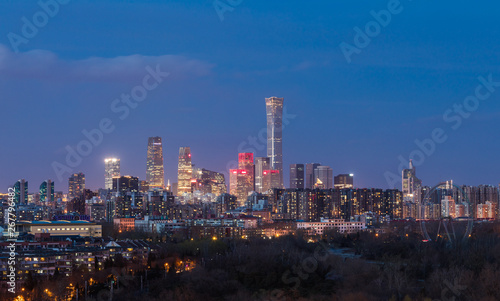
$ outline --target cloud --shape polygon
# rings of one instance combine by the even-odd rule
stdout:
[[[0,43],[0,78],[7,79],[13,78],[47,80],[56,80],[90,82],[100,81],[127,82],[142,78],[145,73],[145,67],[160,65],[161,71],[170,72],[170,79],[181,79],[209,75],[214,65],[209,63],[179,55],[172,55],[150,56],[138,55],[120,56],[111,58],[93,57],[77,60],[65,60],[60,58],[52,52],[44,50],[34,50],[22,53],[15,53]]]

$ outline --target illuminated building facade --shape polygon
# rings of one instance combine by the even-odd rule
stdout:
[[[262,192],[264,193],[269,191],[270,189],[275,188],[279,188],[280,184],[281,177],[280,176],[279,170],[265,170],[263,171],[262,182]]]
[[[29,182],[24,179],[20,179],[15,183],[13,187],[14,191],[14,200],[15,204],[22,205],[26,205],[28,202],[28,183]]]
[[[304,174],[305,170],[304,168],[304,164],[291,164],[290,167],[290,188],[295,189],[303,189],[305,184],[304,179]]]
[[[271,161],[271,169],[279,171],[280,181],[280,187],[278,188],[283,188],[283,169],[282,146],[282,125],[283,105],[284,99],[276,97],[266,98],[267,128],[267,155]]]
[[[402,182],[403,204],[403,218],[421,218],[423,214],[421,211],[421,180],[416,177],[416,169],[411,160],[410,160],[408,169],[402,169]]]
[[[137,177],[129,176],[123,176],[119,177],[113,178],[113,192],[118,192],[124,194],[127,192],[133,192],[138,193],[139,191],[139,181]]]
[[[308,163],[307,165],[306,163],[305,174],[305,188],[309,189],[313,189],[316,182],[315,176],[314,173],[316,168],[322,164],[316,163]]]
[[[255,189],[254,184],[255,186],[255,173],[254,158],[253,153],[239,153],[238,165],[239,169],[238,173],[237,182],[238,182],[237,187],[237,192],[236,196],[237,196],[239,202],[245,202],[248,195]]]
[[[191,182],[193,170],[191,158],[191,154],[190,147],[180,147],[179,153],[178,170],[178,181],[177,194],[180,195],[184,193],[191,193]]]
[[[261,193],[265,192],[263,180],[264,174],[264,170],[270,170],[271,168],[271,161],[269,157],[256,157],[255,160],[255,191],[259,193]],[[278,188],[280,187],[275,187]]]
[[[105,189],[110,189],[110,191],[113,187],[113,178],[115,177],[119,177],[120,175],[120,159],[116,158],[106,158],[104,162],[105,162]]]
[[[328,166],[319,166],[314,170],[315,184],[315,188],[325,189],[329,189],[333,188],[333,173],[332,169]]]
[[[349,188],[353,188],[355,186],[353,185],[354,181],[353,179],[354,175],[352,174],[340,174],[334,177],[334,188],[339,189]]]
[[[221,173],[204,169],[195,168],[193,174],[196,179],[197,186],[198,190],[202,191],[204,194],[211,193],[217,196],[227,192],[227,188],[224,175]]]
[[[149,184],[149,188],[152,189],[156,188],[163,189],[164,187],[164,167],[163,154],[162,141],[161,137],[148,137],[147,161],[146,180]]]
[[[50,179],[45,181],[40,185],[39,194],[40,192],[40,201],[43,202],[54,202],[54,181],[53,183]]]
[[[68,200],[71,200],[76,197],[82,194],[85,188],[85,175],[82,172],[73,174],[69,177],[68,184]]]

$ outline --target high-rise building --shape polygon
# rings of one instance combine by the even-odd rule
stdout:
[[[236,196],[237,194],[238,176],[239,170],[237,169],[230,169],[229,174],[229,184],[230,182],[229,192],[230,194]]]
[[[190,147],[180,147],[179,153],[178,170],[178,178],[177,195],[181,195],[184,193],[191,193],[191,182],[193,169],[192,164]]]
[[[259,193],[261,193],[265,192],[264,187],[263,179],[264,175],[264,170],[270,170],[271,168],[270,158],[268,157],[256,157],[255,160],[255,191]]]
[[[290,188],[295,189],[303,189],[304,187],[304,164],[291,164],[290,167]]]
[[[123,176],[119,177],[113,178],[113,192],[119,192],[123,194],[127,193],[128,192],[135,192],[135,193],[139,192],[139,180],[137,177],[129,176]]]
[[[224,174],[217,172],[204,169],[195,168],[193,174],[194,178],[196,178],[198,186],[197,188],[206,194],[211,193],[217,196],[227,192],[227,188],[225,180]]]
[[[40,201],[43,202],[54,202],[54,181],[53,183],[50,179],[45,181],[40,185],[39,194],[40,192]]]
[[[69,177],[68,186],[68,200],[71,200],[81,194],[82,194],[85,188],[85,175],[82,172],[73,174]]]
[[[411,160],[410,159],[409,165],[409,169],[402,169],[402,182],[403,204],[403,208],[411,208],[409,209],[404,209],[403,218],[407,218],[409,217],[417,219],[422,217],[423,215],[421,203],[421,180],[417,178],[416,173],[416,169]]]
[[[305,180],[305,188],[309,189],[313,189],[316,181],[315,177],[314,172],[317,167],[321,165],[322,164],[316,163],[308,163],[307,165],[306,163]]]
[[[280,181],[280,188],[284,188],[283,181],[283,168],[282,145],[282,125],[283,105],[284,99],[276,97],[266,98],[267,128],[267,156],[270,157],[271,163],[271,169],[279,171]]]
[[[147,162],[146,181],[148,182],[151,189],[157,188],[164,189],[164,169],[163,154],[162,141],[161,137],[149,137],[148,140],[147,158]]]
[[[279,170],[275,170],[269,169],[271,170],[264,170],[263,173],[262,185],[262,190],[264,193],[269,191],[270,189],[275,188],[279,188],[280,186],[280,182],[281,176],[280,178]]]
[[[353,188],[354,186],[354,181],[353,179],[354,175],[352,174],[340,174],[334,177],[334,188],[339,189],[349,188]]]
[[[253,153],[240,153],[238,163],[238,169],[230,169],[230,194],[235,195],[237,198],[240,205],[244,204],[248,196],[255,188],[255,168],[253,156]]]
[[[116,177],[120,177],[120,159],[116,158],[106,158],[104,162],[105,162],[105,189],[112,189],[113,187],[113,178]]]
[[[239,202],[245,203],[248,195],[255,189],[254,184],[255,186],[255,171],[254,158],[253,153],[239,153],[238,167],[237,188],[237,192],[236,196],[237,196]]]
[[[328,166],[319,166],[314,170],[315,184],[315,188],[329,189],[333,188],[333,173],[332,169]]]
[[[24,179],[20,179],[15,183],[13,187],[14,191],[14,200],[15,204],[22,205],[26,205],[28,202],[28,183],[29,182]]]

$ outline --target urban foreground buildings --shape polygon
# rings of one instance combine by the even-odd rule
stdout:
[[[163,152],[162,141],[161,137],[149,137],[148,142],[147,157],[147,161],[146,180],[149,184],[149,188],[155,188],[164,189],[164,171]]]

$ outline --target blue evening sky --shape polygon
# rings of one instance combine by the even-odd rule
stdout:
[[[36,1],[0,1],[0,107],[2,127],[0,138],[0,191],[5,192],[17,179],[26,178],[33,193],[44,179],[56,179],[56,190],[67,191],[67,173],[59,180],[52,166],[54,161],[65,164],[66,146],[75,147],[84,137],[81,131],[95,129],[103,118],[110,118],[116,128],[72,170],[87,174],[87,186],[93,189],[104,186],[104,157],[111,156],[121,157],[122,173],[145,178],[147,137],[163,137],[166,178],[176,182],[178,147],[190,145],[195,166],[223,172],[237,159],[238,146],[266,127],[265,97],[275,96],[284,97],[287,114],[293,115],[283,133],[283,153],[285,170],[292,163],[318,162],[332,167],[334,174],[354,172],[356,186],[388,188],[400,184],[388,183],[387,172],[400,176],[398,156],[407,159],[417,147],[414,141],[432,138],[433,129],[441,128],[448,139],[422,158],[416,156],[418,176],[429,186],[451,179],[460,185],[499,184],[498,155],[500,144],[496,134],[500,124],[500,90],[480,102],[455,130],[458,121],[443,120],[443,114],[475,93],[479,75],[500,82],[500,24],[498,20],[500,4],[489,1],[449,1],[401,0],[400,9],[360,53],[353,54],[348,64],[339,46],[343,42],[354,45],[355,27],[363,28],[375,18],[369,12],[387,9],[389,1],[369,0],[315,1],[277,1],[245,0],[219,18],[212,1],[103,1],[72,1],[59,7],[59,11],[25,43],[17,44],[17,54],[9,39],[9,32],[22,36],[23,16],[32,21],[41,8]],[[122,120],[110,108],[114,99],[140,85],[147,74],[146,66],[157,66],[171,74]],[[264,156],[266,151],[256,149],[256,156]],[[448,117],[452,120],[458,115],[452,111]]]

